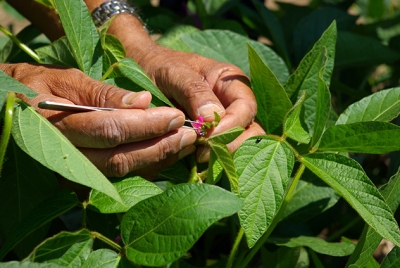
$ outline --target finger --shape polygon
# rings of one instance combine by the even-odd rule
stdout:
[[[156,172],[165,165],[170,165],[187,155],[195,151],[195,146],[193,145],[197,138],[196,133],[192,130],[184,129],[180,129],[157,138],[141,142],[125,144],[111,149],[103,149],[81,148],[81,150],[95,166],[107,176],[121,177],[131,172],[147,168],[153,168]]]
[[[145,140],[160,136],[183,126],[185,118],[183,113],[177,109],[165,107],[159,107],[145,110],[137,109],[125,109],[110,111],[97,111],[81,113],[63,113],[47,118],[76,146],[90,148],[111,148],[123,144]]]
[[[234,152],[244,141],[251,137],[265,135],[266,133],[260,124],[256,122],[252,122],[246,129],[246,130],[233,141],[231,143],[227,144],[227,146],[230,152]],[[198,148],[196,155],[197,159],[199,163],[204,163],[208,161],[210,153],[210,149],[207,147],[202,146]]]
[[[214,121],[214,112],[217,112],[222,118],[225,113],[224,107],[212,90],[212,85],[200,74],[196,72],[184,65],[185,66],[166,66],[158,71],[161,73],[157,76],[156,84],[163,89],[163,91],[167,97],[176,101],[186,112],[190,118],[195,119],[200,115],[204,117],[205,121]]]

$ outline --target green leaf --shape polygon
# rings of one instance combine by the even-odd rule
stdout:
[[[304,107],[303,105],[306,98],[305,90],[303,91],[298,100],[292,108],[288,113],[284,122],[284,134],[288,137],[292,139],[301,143],[308,144],[311,139],[309,134],[307,130],[308,128],[304,121]]]
[[[395,268],[400,266],[400,249],[397,245],[396,247],[394,247],[386,257],[382,263],[381,266],[381,268]]]
[[[53,172],[47,169],[23,152],[15,143],[12,139],[9,142],[6,156],[7,160],[4,165],[2,175],[0,181],[0,214],[0,228],[7,238],[13,236],[12,232],[16,225],[24,221],[29,214],[43,201],[48,198],[56,192],[58,188],[57,180]],[[24,239],[14,251],[19,255],[24,255],[24,257],[40,242],[45,238],[48,226],[29,235],[29,239]],[[25,250],[21,251],[20,246]]]
[[[352,104],[340,115],[336,123],[337,125],[342,124],[346,124],[358,122],[373,121],[377,121],[388,122],[392,120],[397,117],[400,113],[400,87],[396,87],[398,88],[393,88],[379,91],[364,98],[359,101]]]
[[[238,213],[241,225],[245,232],[248,245],[251,248],[268,228],[279,209],[284,198],[288,181],[291,175],[294,163],[294,157],[292,151],[285,144],[266,136],[260,142],[254,138],[249,139],[243,143],[235,153],[234,160],[239,178],[239,197],[245,202],[242,208]]]
[[[225,11],[238,2],[240,1],[236,0],[202,0],[205,10],[206,11],[208,15],[213,15],[215,16],[219,14],[220,15]]]
[[[168,189],[161,194],[144,200],[140,202],[130,209],[125,215],[122,222],[122,238],[125,245],[127,258],[135,263],[151,266],[161,266],[176,260],[189,250],[206,229],[213,223],[220,219],[231,215],[239,210],[242,204],[240,200],[233,194],[219,187],[205,184],[180,184]]]
[[[303,58],[295,72],[290,76],[284,87],[288,95],[292,100],[294,102],[302,90],[306,90],[308,99],[315,94],[320,76],[325,82],[328,89],[330,84],[330,79],[333,69],[335,54],[335,46],[337,33],[336,30],[336,24],[334,21],[314,45],[311,51]],[[323,65],[325,62],[325,67],[320,75],[319,74],[320,70]],[[314,109],[314,106],[310,107]]]
[[[393,151],[400,150],[400,140],[393,137],[400,137],[400,127],[391,123],[383,122],[372,122],[362,122],[340,125],[335,125],[327,129],[323,135],[320,143],[319,150],[323,151],[346,152],[355,152],[362,153],[381,154]]]
[[[30,98],[37,96],[37,93],[11,77],[7,75],[2,71],[0,69],[0,107],[3,107],[6,99],[7,93],[11,91],[17,93],[21,93]]]
[[[13,231],[11,236],[7,239],[0,249],[0,260],[19,242],[28,235],[38,228],[49,222],[55,218],[61,215],[76,205],[78,202],[76,195],[74,193],[64,190],[66,191],[61,191],[50,197],[37,206],[25,217],[25,220],[16,225]]]
[[[93,241],[93,237],[91,233],[87,229],[83,229],[74,233],[63,231],[54,236],[49,238],[36,247],[36,248],[27,258],[29,261],[42,262],[60,258],[75,244],[89,241]]]
[[[90,194],[88,204],[94,207],[102,213],[118,213],[125,212],[134,205],[140,201],[155,195],[159,194],[163,191],[154,184],[140,177],[136,176],[136,177],[127,178],[117,182],[113,183],[119,194],[124,202],[124,204],[119,203],[105,194],[100,192],[96,190],[92,190]]]
[[[216,143],[227,144],[231,142],[236,139],[239,135],[243,133],[245,129],[242,127],[238,126],[230,129],[222,133],[209,137],[208,140],[213,142]]]
[[[309,128],[313,127],[312,135],[311,140],[311,146],[315,148],[318,147],[318,143],[323,133],[328,120],[330,115],[331,105],[331,99],[330,92],[327,85],[323,79],[323,73],[326,67],[327,66],[322,66],[318,74],[318,81],[316,94],[312,96],[305,101],[305,108],[312,103],[315,103],[315,112],[308,117],[307,116],[307,109],[305,115],[305,121]],[[324,53],[327,53],[326,49],[324,49]],[[325,61],[324,65],[325,64],[329,61]],[[309,122],[312,120],[314,122]]]
[[[175,27],[174,27],[161,36],[156,42],[161,45],[167,47],[177,50],[181,51],[190,52],[192,51],[180,38],[181,35],[200,31],[196,27],[188,25],[179,25]]]
[[[317,237],[299,236],[300,237],[288,238],[284,238],[272,237],[268,238],[267,242],[273,243],[279,246],[284,246],[292,248],[296,247],[305,246],[310,248],[316,252],[327,255],[332,256],[346,256],[350,255],[353,251],[356,245],[350,243],[342,242],[335,242],[337,243],[328,242],[322,239]]]
[[[271,267],[282,268],[297,267],[295,268],[309,267],[310,265],[308,254],[305,248],[301,247],[290,248],[286,247],[280,247],[273,252],[269,252],[262,247],[261,256],[264,266],[262,267]]]
[[[277,133],[281,128],[285,116],[292,106],[292,104],[287,95],[284,89],[271,70],[263,61],[254,49],[248,43],[248,49],[250,66],[251,86],[256,97],[258,110],[257,113],[257,117],[267,133]]]
[[[390,209],[382,196],[367,176],[360,165],[354,160],[341,155],[337,155],[328,153],[315,153],[303,157],[300,160],[303,164],[334,189],[358,212],[365,222],[381,235],[395,244],[400,244],[400,234],[399,229]]]
[[[335,61],[335,65],[338,67],[344,67],[355,66],[370,65],[374,66],[378,64],[385,63],[390,63],[394,62],[400,58],[400,54],[397,52],[382,44],[380,40],[360,35],[350,32],[341,31],[338,33],[337,46],[337,55]]]
[[[216,155],[220,165],[221,165],[227,176],[230,183],[231,188],[232,192],[239,192],[238,184],[238,174],[237,176],[235,165],[233,161],[232,156],[227,147],[225,144],[222,144],[213,142],[209,142],[210,150]]]
[[[210,156],[208,166],[206,183],[209,184],[215,185],[221,178],[222,176],[223,167],[219,161],[218,162],[218,157],[214,151],[212,150],[210,150]]]
[[[48,8],[55,9],[55,7],[54,0],[35,0],[35,1],[44,5],[48,7]]]
[[[44,166],[58,173],[67,179],[87,186],[102,192],[113,198],[117,201],[123,203],[115,188],[101,172],[80,152],[70,142],[63,134],[46,119],[39,114],[31,107],[21,102],[21,105],[15,109],[15,114],[13,120],[13,125],[12,134],[16,142],[21,149]]]
[[[51,64],[76,68],[79,68],[77,63],[72,53],[70,46],[66,37],[63,37],[58,40],[47,46],[41,47],[35,50],[41,60],[42,64]]]
[[[82,267],[83,264],[88,257],[90,253],[93,243],[93,238],[91,238],[91,239],[73,244],[61,258],[53,260],[48,261],[65,267]]]
[[[137,84],[141,87],[147,90],[154,96],[169,106],[173,107],[173,105],[165,96],[154,84],[152,81],[142,69],[139,65],[130,58],[127,58],[120,61],[118,65],[118,69],[120,70],[122,74],[133,82]]]
[[[118,265],[121,259],[120,255],[114,251],[107,249],[100,249],[90,253],[88,257],[81,267],[84,268],[90,268],[94,267],[98,268],[113,267],[119,267]]]
[[[347,267],[353,263],[356,267],[364,267],[372,257],[372,256],[376,249],[379,245],[382,239],[382,236],[378,234],[375,230],[368,226],[366,226],[363,231],[362,235],[361,235],[354,252],[350,258],[346,266]],[[400,203],[400,168],[396,174],[391,177],[388,183],[379,189],[380,192],[385,199],[391,210],[394,213],[397,209]]]
[[[80,70],[95,79],[100,79],[102,75],[102,51],[100,39],[96,27],[95,27],[90,14],[85,3],[81,0],[80,1],[72,0],[54,0],[56,8],[61,20],[62,25],[71,48],[72,52]]]
[[[102,46],[104,51],[103,62],[103,73],[105,73],[112,65],[112,64],[116,63],[120,61],[126,57],[126,53],[124,48],[122,44],[119,39],[112,35],[108,34],[104,34],[104,42],[102,37],[101,41],[102,39]],[[116,70],[118,69],[114,69],[114,73]]]
[[[271,49],[259,42],[247,38],[243,36],[229,31],[217,30],[206,30],[204,31],[196,32],[189,34],[185,34],[180,37],[184,44],[190,47],[191,51],[206,57],[214,59],[218,61],[231,63],[241,68],[246,75],[250,76],[250,68],[247,53],[247,43],[251,45],[254,50],[256,50],[259,55],[277,77],[280,83],[284,83],[287,79],[289,75],[286,65],[282,59]]]
[[[322,181],[314,174],[307,169],[302,176],[302,179],[298,183],[289,202],[285,208],[283,218],[287,222],[293,222],[295,223],[304,222],[315,216],[320,214],[336,204],[340,197],[335,190]]]

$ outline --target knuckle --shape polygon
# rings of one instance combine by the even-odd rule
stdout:
[[[115,147],[120,144],[125,140],[125,133],[122,129],[120,124],[116,122],[117,121],[112,118],[106,118],[103,122],[103,126],[101,129],[96,132],[96,139],[100,141],[98,142],[105,148],[111,148]]]
[[[129,159],[126,154],[122,153],[117,153],[110,158],[106,166],[106,172],[108,176],[117,177],[122,177],[126,175],[131,171],[131,167],[135,166],[133,159]]]

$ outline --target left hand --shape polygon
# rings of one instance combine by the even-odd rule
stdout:
[[[194,120],[200,115],[204,117],[205,121],[214,121],[214,111],[218,113],[221,117],[221,121],[217,127],[209,131],[207,135],[214,135],[225,131],[236,126],[242,126],[247,130],[234,141],[227,145],[230,151],[236,150],[244,140],[250,137],[258,135],[263,135],[266,133],[259,124],[253,122],[257,111],[257,104],[253,93],[249,86],[249,79],[237,66],[227,63],[219,62],[193,53],[181,52],[172,50],[159,46],[146,56],[144,60],[139,63],[149,76],[168,98],[172,100],[186,112],[190,118]],[[197,155],[199,161],[204,162],[208,160],[208,149],[200,148]]]

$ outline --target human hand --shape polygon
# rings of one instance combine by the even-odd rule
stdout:
[[[214,121],[214,111],[219,114],[222,119],[216,128],[209,131],[207,135],[214,135],[225,131],[236,126],[241,126],[246,128],[245,132],[234,141],[227,145],[231,152],[237,149],[247,138],[258,135],[263,135],[266,133],[258,123],[253,123],[257,110],[256,101],[254,95],[249,86],[249,81],[246,75],[236,66],[226,63],[219,62],[196,54],[176,51],[157,46],[139,62],[147,73],[168,98],[176,102],[177,106],[181,108],[187,113],[190,118],[195,119],[199,116],[203,116],[205,121]],[[199,162],[207,162],[210,150],[202,147],[197,151],[197,157]]]
[[[38,109],[41,114],[49,120],[92,162],[107,176],[123,176],[131,172],[147,178],[152,178],[162,169],[189,154],[195,151],[194,143],[196,139],[196,134],[193,130],[180,128],[184,124],[185,116],[179,109],[163,107],[148,109],[151,99],[150,92],[142,92],[136,93],[114,87],[95,80],[76,69],[50,66],[27,64],[6,64],[0,66],[3,71],[37,92],[38,96],[30,100],[20,96],[27,102],[37,108],[38,103],[44,101],[51,101],[101,107],[121,108],[119,110],[103,112],[92,112],[76,113]]]

